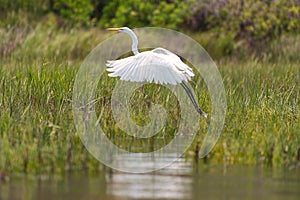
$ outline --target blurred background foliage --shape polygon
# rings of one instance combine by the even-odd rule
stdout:
[[[64,24],[70,26],[99,26],[103,27],[118,26],[140,27],[141,26],[158,26],[175,29],[189,29],[193,31],[204,31],[214,29],[222,29],[222,31],[230,32],[239,37],[247,37],[260,38],[276,36],[284,32],[299,31],[300,27],[300,1],[296,0],[207,0],[151,0],[147,1],[133,0],[29,0],[0,0],[1,26],[10,23],[9,19],[16,15],[20,17],[26,13],[27,17],[41,17],[51,13],[55,14],[62,22],[58,25]]]
[[[12,27],[33,26],[41,21],[44,25],[60,29],[100,27],[103,28],[121,26],[127,26],[131,28],[150,26],[169,28],[186,32],[193,34],[195,39],[205,43],[205,36],[196,34],[208,33],[207,37],[211,38],[205,47],[209,48],[216,45],[210,43],[218,43],[219,52],[220,56],[233,54],[231,53],[242,48],[253,49],[258,49],[273,39],[281,37],[282,35],[291,34],[298,35],[300,28],[300,1],[298,0],[194,0],[150,0],[146,1],[134,0],[28,0],[0,0],[0,27],[7,30]]]

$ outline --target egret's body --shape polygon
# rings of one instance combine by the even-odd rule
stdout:
[[[117,60],[107,61],[107,71],[112,73],[109,74],[110,77],[120,77],[120,81],[121,80],[136,82],[144,82],[164,84],[181,84],[189,96],[196,109],[199,113],[205,117],[208,115],[202,111],[199,107],[194,98],[191,91],[185,83],[189,81],[194,75],[192,69],[184,63],[181,60],[177,55],[163,48],[156,48],[152,50],[139,53],[137,48],[138,44],[138,40],[136,36],[132,30],[126,27],[120,28],[111,28],[107,30],[114,30],[126,33],[131,37],[132,41],[132,51],[135,55],[129,57]]]
[[[178,56],[165,49],[161,48],[156,48],[156,49],[139,53],[134,56],[131,56],[120,60],[108,61],[107,64],[108,68],[107,71],[110,72],[109,76],[113,77],[117,77],[119,76],[121,80],[136,82],[141,82],[145,81],[150,83],[153,82],[163,84],[171,84],[175,85],[184,81],[189,81],[194,75],[191,68],[190,68],[181,61]]]

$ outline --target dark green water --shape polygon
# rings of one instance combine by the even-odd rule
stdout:
[[[87,174],[83,172],[78,172],[62,176],[43,176],[37,177],[26,175],[16,175],[11,177],[9,181],[4,182],[0,182],[0,200],[17,199],[41,199],[45,200],[56,199],[111,199],[115,200],[132,199],[236,199],[300,199],[300,169],[283,169],[277,170],[269,168],[240,166],[233,166],[227,167],[210,165],[197,167],[193,164],[181,160],[169,167],[152,173],[142,174],[131,174],[114,171],[111,173]]]

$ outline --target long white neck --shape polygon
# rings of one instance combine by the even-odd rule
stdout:
[[[139,53],[138,50],[137,45],[138,47],[138,41],[137,37],[134,32],[130,29],[129,28],[123,31],[124,32],[126,33],[131,37],[132,41],[132,51],[134,55],[138,54]]]

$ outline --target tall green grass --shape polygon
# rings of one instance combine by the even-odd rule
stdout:
[[[77,169],[100,170],[103,166],[86,151],[76,131],[72,117],[72,91],[76,73],[79,68],[81,62],[91,49],[108,36],[104,33],[96,29],[87,30],[77,29],[63,31],[43,26],[38,26],[21,33],[16,29],[10,32],[1,30],[1,38],[9,38],[9,42],[1,44],[0,79],[0,170],[7,173],[25,172],[30,173],[62,173],[66,170]],[[210,163],[239,164],[261,164],[292,167],[298,164],[297,156],[300,146],[299,99],[300,73],[300,67],[297,61],[288,59],[278,51],[281,47],[274,44],[273,49],[283,58],[277,58],[276,63],[269,59],[259,60],[254,57],[242,62],[231,59],[218,63],[226,91],[228,107],[225,125],[222,136],[206,160]],[[137,91],[132,99],[131,110],[134,120],[141,125],[146,124],[149,120],[148,112],[151,102],[162,103],[171,117],[160,135],[166,138],[157,147],[166,143],[172,138],[178,122],[178,112],[176,98],[168,91],[162,87],[151,84]],[[115,140],[115,143],[123,148],[138,147],[132,151],[149,151],[154,140],[137,140],[124,134],[114,123],[110,107],[111,90],[117,80],[104,76],[99,83],[98,87],[102,90],[96,94],[97,115],[102,115],[101,122],[109,137]],[[204,84],[193,78],[191,84],[197,92],[199,104],[208,112],[210,104],[207,91]],[[197,141],[201,142],[203,137],[200,133],[193,144],[187,152],[187,157],[195,150]],[[206,128],[205,122],[199,125]],[[299,37],[290,39],[299,41]],[[300,48],[295,43],[295,48]],[[284,45],[279,42],[277,45]]]

